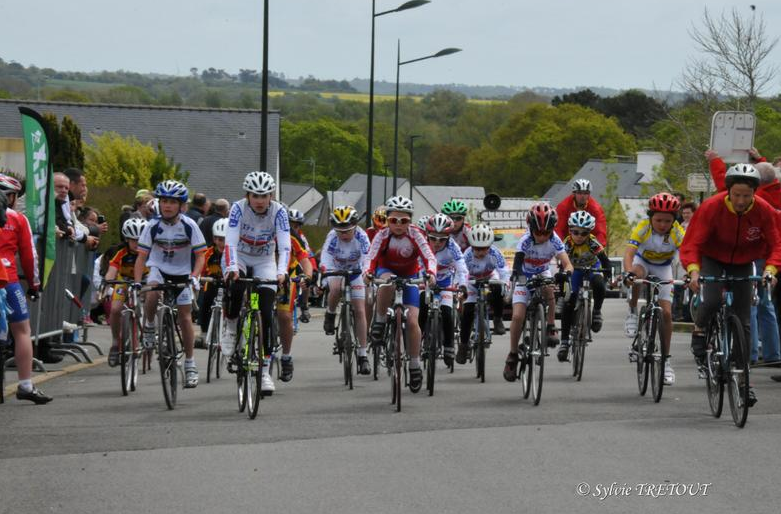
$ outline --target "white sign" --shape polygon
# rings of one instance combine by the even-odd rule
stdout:
[[[726,163],[735,163],[748,162],[748,152],[753,146],[756,123],[754,114],[750,112],[736,111],[719,111],[714,114],[712,122],[710,147],[717,152]]]
[[[480,221],[496,228],[524,228],[526,216],[528,212],[527,210],[501,210],[491,211],[485,210],[479,213],[479,217]]]
[[[687,175],[687,189],[691,192],[715,192],[716,190],[715,184],[711,178],[702,173],[691,173]]]

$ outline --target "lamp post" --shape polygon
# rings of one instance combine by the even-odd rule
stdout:
[[[413,176],[414,154],[414,140],[423,137],[422,135],[409,135],[410,167],[409,178],[410,194],[409,198],[412,199],[413,195]]]
[[[395,107],[394,136],[394,154],[393,177],[393,189],[396,191],[398,174],[398,129],[399,107],[399,87],[400,67],[404,65],[420,61],[450,55],[462,51],[460,48],[446,48],[434,54],[418,58],[405,61],[401,61],[400,56],[400,39],[397,44],[397,63]]]
[[[395,9],[376,13],[376,0],[372,0],[371,50],[370,65],[369,100],[368,141],[367,174],[367,199],[366,206],[367,212],[372,210],[373,155],[373,130],[374,108],[374,89],[375,21],[377,17],[418,7],[430,3],[430,0],[411,0],[404,3]],[[367,227],[371,226],[367,216]]]
[[[263,38],[262,84],[261,113],[261,138],[260,161],[260,171],[267,172],[267,154],[268,122],[268,36],[269,26],[268,22],[269,14],[269,0],[264,0]]]

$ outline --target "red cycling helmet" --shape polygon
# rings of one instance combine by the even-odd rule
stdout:
[[[654,196],[649,199],[649,209],[650,213],[660,212],[665,213],[670,213],[674,214],[677,213],[680,207],[680,202],[677,197],[667,192],[663,192]]]
[[[526,218],[527,224],[530,230],[540,232],[552,231],[556,225],[557,221],[557,212],[546,202],[539,202],[532,205],[530,208]]]

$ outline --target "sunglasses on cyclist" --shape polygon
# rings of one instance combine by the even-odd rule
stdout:
[[[428,238],[430,241],[441,242],[449,240],[449,236],[437,236],[429,235]]]
[[[395,225],[399,224],[402,225],[406,225],[410,223],[412,218],[406,217],[399,218],[395,217],[388,217],[387,219],[389,224],[393,224]]]
[[[464,218],[464,216],[460,215],[450,215],[451,220],[456,221],[462,221]]]
[[[589,231],[583,230],[570,229],[570,233],[575,236],[587,236],[591,233]]]
[[[373,220],[379,223],[383,223],[383,225],[387,221],[385,216],[375,216]]]

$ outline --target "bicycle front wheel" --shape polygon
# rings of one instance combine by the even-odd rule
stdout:
[[[402,354],[401,347],[406,343],[403,332],[402,313],[398,310],[394,318],[395,325],[394,336],[393,373],[393,383],[395,403],[397,412],[400,412],[401,408],[402,371]]]
[[[135,323],[130,311],[124,311],[121,316],[121,336],[120,347],[118,348],[120,361],[121,387],[123,396],[127,396],[129,392],[133,387],[133,332]]]
[[[729,356],[727,382],[730,408],[733,420],[737,427],[743,428],[747,420],[749,405],[749,369],[748,356],[742,324],[737,316],[733,314],[728,317],[727,343],[729,348]]]
[[[639,318],[639,322],[636,335],[633,343],[636,353],[637,379],[640,396],[644,396],[647,391],[649,379],[649,366],[647,340],[645,316],[644,308],[640,311]]]
[[[487,320],[485,310],[484,308],[480,308],[477,313],[476,342],[476,353],[475,357],[476,375],[480,380],[481,384],[485,382],[485,346],[486,340]]]
[[[207,332],[208,348],[207,375],[207,383],[210,383],[212,374],[218,379],[220,376],[220,365],[221,357],[220,340],[221,310],[217,309],[213,309],[209,325]]]
[[[340,324],[342,331],[341,358],[343,366],[345,384],[351,391],[353,388],[353,355],[354,351],[353,347],[354,343],[352,338],[351,321],[348,303],[343,303],[342,320]]]
[[[532,377],[531,383],[532,397],[535,406],[540,402],[543,382],[544,360],[547,350],[546,321],[544,309],[542,304],[538,304],[533,314],[532,323],[533,327],[531,337],[532,345],[531,360],[530,365]]]
[[[251,316],[250,321],[249,339],[247,343],[245,382],[246,382],[247,400],[247,412],[249,419],[255,419],[259,411],[259,404],[261,397],[261,360],[263,355],[262,338],[262,322],[259,311],[254,311]]]
[[[426,335],[427,352],[426,371],[426,384],[429,396],[433,396],[434,392],[435,377],[436,371],[436,361],[438,350],[440,343],[439,339],[441,330],[440,327],[440,313],[436,311],[431,314]]]
[[[658,403],[661,399],[664,386],[664,371],[666,359],[661,344],[658,325],[659,321],[659,311],[652,312],[648,328],[647,350],[650,369],[651,383],[654,402]]]
[[[158,357],[162,386],[166,404],[169,410],[173,410],[176,406],[178,378],[177,359],[177,355],[174,330],[174,321],[172,313],[169,309],[161,309],[158,313],[158,319],[161,320],[158,327]]]
[[[717,317],[711,322],[708,333],[708,338],[706,348],[706,360],[705,364],[706,382],[706,387],[710,409],[714,417],[718,418],[721,416],[723,408],[724,391],[723,370],[722,363],[723,343],[721,340],[721,328]]]
[[[246,371],[244,365],[243,349],[245,345],[246,334],[245,336],[244,326],[248,318],[245,312],[241,314],[237,329],[237,337],[235,344],[232,365],[236,365],[236,377],[237,395],[238,409],[240,413],[245,411],[247,403],[247,384],[245,379]]]
[[[586,314],[587,306],[581,299],[576,309],[576,317],[574,326],[575,332],[572,342],[572,365],[573,375],[578,382],[582,379],[583,361],[585,350],[587,327],[588,320]]]
[[[522,387],[523,398],[528,399],[531,393],[531,386],[533,378],[533,372],[531,360],[532,348],[532,320],[528,318],[529,312],[527,310],[527,317],[525,321],[522,333],[521,346],[519,353],[519,364],[520,368],[518,377],[519,377]]]

